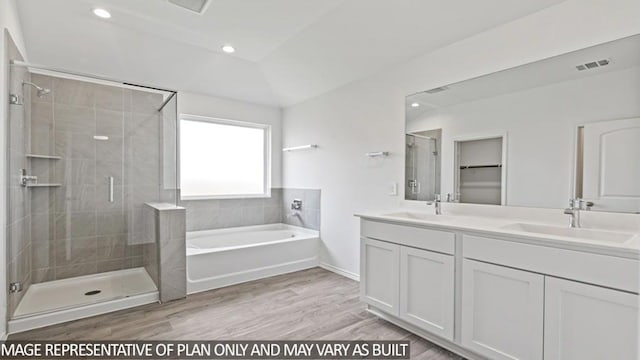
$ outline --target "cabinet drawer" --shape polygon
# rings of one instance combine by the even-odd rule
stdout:
[[[372,221],[361,220],[361,235],[368,238],[376,239],[395,243],[412,247],[449,254],[454,254],[455,246],[455,234],[451,232],[427,229]]]
[[[622,290],[637,293],[640,279],[638,274],[639,262],[636,260],[556,248],[519,243],[514,241],[502,240],[463,234],[463,257],[531,271],[539,273],[608,287]]]

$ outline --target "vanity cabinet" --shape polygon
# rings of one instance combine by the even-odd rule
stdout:
[[[463,259],[462,315],[462,346],[493,359],[499,360],[506,359],[538,360],[543,358],[543,346],[544,276],[533,273],[466,259]]]
[[[453,256],[402,246],[400,250],[400,318],[416,326],[449,340],[453,340],[454,308],[454,261]]]
[[[638,344],[640,337],[638,325],[639,310],[638,296],[634,294],[552,277],[545,277],[545,310],[544,359],[559,360],[638,359]]]
[[[361,245],[361,297],[363,301],[376,308],[401,319],[412,325],[453,341],[454,329],[454,271],[455,263],[454,256],[431,250],[453,251],[455,235],[447,232],[424,229],[404,227],[390,224],[363,222]],[[418,248],[406,244],[423,246]]]
[[[639,329],[637,260],[547,247],[465,234],[463,252],[462,317],[462,344],[467,348],[493,359],[597,360],[604,359],[638,359]]]
[[[361,298],[367,303],[396,316],[399,316],[399,257],[400,247],[399,245],[367,238],[363,238],[361,242],[361,273],[366,275],[361,280]]]
[[[550,246],[531,239],[508,234],[453,228],[416,226],[363,219],[361,223],[361,298],[379,316],[420,335],[469,359],[517,360],[599,360],[606,359],[639,360],[640,324],[639,316],[640,262],[635,258]]]

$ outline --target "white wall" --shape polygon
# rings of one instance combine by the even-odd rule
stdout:
[[[271,187],[282,187],[282,112],[280,108],[255,104],[191,93],[183,92],[179,92],[178,97],[178,114],[186,114],[250,122],[271,125],[272,129],[272,160]]]
[[[324,245],[322,260],[329,265],[354,273],[359,273],[359,260],[358,221],[352,214],[361,211],[391,208],[398,205],[401,197],[387,196],[389,182],[402,182],[403,171],[404,117],[404,99],[405,95],[505,69],[631,35],[640,33],[640,24],[637,20],[640,4],[637,0],[569,0],[560,4],[453,44],[359,82],[353,83],[321,96],[287,108],[284,113],[283,142],[285,146],[316,143],[321,147],[314,151],[286,154],[283,158],[283,182],[286,187],[320,188],[322,192],[321,234]],[[389,150],[393,154],[385,159],[366,159],[364,152]]]
[[[0,116],[2,119],[2,124],[0,127],[0,149],[6,149],[6,128],[8,113],[8,65],[5,60],[7,53],[7,45],[5,42],[5,31],[8,32],[24,57],[26,58],[26,53],[21,28],[16,9],[15,0],[2,0],[0,3],[0,107]],[[7,305],[6,292],[7,286],[6,281],[7,277],[6,270],[6,252],[7,248],[6,229],[6,184],[6,162],[4,156],[0,156],[0,199],[0,239],[0,270],[3,274],[0,278],[0,338],[3,339],[6,333],[6,322],[5,324]]]

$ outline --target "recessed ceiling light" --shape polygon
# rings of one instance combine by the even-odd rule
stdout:
[[[415,102],[411,104],[411,107],[415,107],[413,108],[418,107],[421,105],[419,103]]]
[[[111,18],[111,16],[110,12],[104,9],[100,8],[94,8],[93,11],[94,15],[98,16],[98,17],[106,19]]]
[[[225,53],[233,53],[235,52],[235,48],[233,46],[229,45],[224,45],[223,44],[222,49]]]

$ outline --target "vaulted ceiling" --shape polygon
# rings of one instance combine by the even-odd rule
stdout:
[[[558,3],[563,0],[212,0],[203,15],[176,6],[165,0],[18,0],[19,12],[30,62],[65,69],[105,76],[127,81],[275,106],[286,106],[306,100],[372,74],[385,68]],[[112,13],[111,19],[99,19],[90,11],[97,7],[105,8]],[[220,51],[223,44],[232,44],[236,49],[235,53],[227,54]]]

